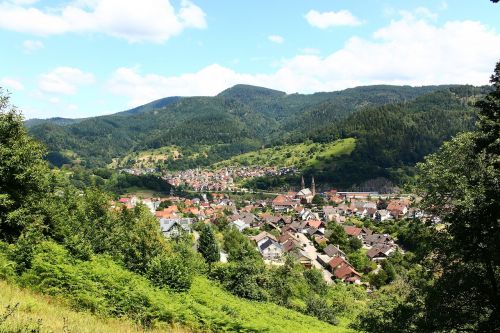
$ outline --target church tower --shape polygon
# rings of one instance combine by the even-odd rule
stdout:
[[[316,194],[316,187],[314,177],[313,175],[311,184],[312,190],[311,188],[312,192],[312,195],[315,196]]]
[[[305,189],[305,182],[304,177],[302,174],[301,185],[301,190]]]

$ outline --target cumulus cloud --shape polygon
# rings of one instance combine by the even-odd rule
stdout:
[[[43,36],[62,34],[70,32],[89,33],[101,33],[120,38],[133,42],[145,41],[161,43],[176,35],[180,34],[185,28],[196,28],[201,29],[206,27],[205,14],[202,9],[191,2],[186,0],[182,1],[178,10],[171,5],[169,0],[129,0],[125,1],[117,0],[81,0],[60,8],[43,10],[33,6],[23,6],[19,4],[6,2],[0,3],[0,28]]]
[[[282,36],[278,35],[270,35],[269,37],[268,35],[268,40],[274,43],[282,44],[284,42],[284,38]]]
[[[315,10],[310,10],[305,16],[306,20],[311,26],[316,27],[321,29],[325,29],[336,26],[357,26],[363,23],[349,11],[345,10],[325,12],[319,12]]]
[[[24,89],[24,85],[18,80],[12,78],[6,77],[0,79],[0,86],[6,88],[14,90],[19,91]]]
[[[40,41],[36,40],[25,40],[22,45],[25,52],[28,53],[32,53],[43,48],[44,48],[44,44]]]
[[[426,14],[419,10],[392,21],[386,26],[374,32],[371,38],[351,37],[342,48],[328,55],[310,54],[302,53],[292,58],[281,61],[276,72],[269,74],[245,74],[217,64],[210,65],[196,72],[175,76],[164,76],[152,74],[142,74],[139,70],[132,68],[117,69],[108,84],[108,88],[115,94],[128,97],[131,107],[162,97],[176,95],[214,95],[235,84],[242,83],[258,85],[285,91],[289,93],[298,92],[307,93],[319,91],[329,91],[370,84],[422,85],[455,83],[486,84],[500,52],[500,34],[477,21],[451,21],[439,26]]]
[[[38,84],[40,91],[47,93],[63,94],[68,95],[74,94],[77,90],[78,86],[91,84],[95,82],[94,74],[84,72],[78,68],[68,67],[58,67],[48,73],[42,74],[39,79]]]

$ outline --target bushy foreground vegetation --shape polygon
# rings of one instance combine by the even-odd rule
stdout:
[[[209,226],[200,238],[200,253],[195,252],[190,234],[168,242],[159,230],[157,221],[145,207],[140,205],[133,209],[115,208],[109,195],[94,188],[80,189],[72,185],[62,172],[52,172],[43,159],[44,147],[28,136],[22,124],[22,118],[8,103],[8,98],[2,97],[0,125],[0,254],[0,278],[61,299],[75,310],[87,311],[102,317],[128,318],[145,328],[158,328],[179,325],[194,331],[287,332],[291,330],[303,332],[341,332],[350,330],[333,326],[324,321],[273,304],[264,299],[258,301],[244,300],[230,294],[203,276],[211,272],[219,254]],[[202,251],[204,234],[208,235],[206,251]]]
[[[79,311],[86,311],[106,318],[111,317],[129,318],[147,328],[171,328],[171,325],[180,325],[186,329],[196,331],[275,332],[287,332],[291,330],[303,332],[348,332],[348,329],[336,328],[312,318],[267,302],[245,301],[229,294],[204,277],[199,276],[195,278],[189,291],[177,292],[169,288],[153,286],[148,279],[126,269],[107,256],[94,256],[89,260],[84,261],[72,257],[64,247],[48,240],[39,244],[35,249],[31,268],[17,278],[12,271],[3,277],[39,292],[63,299],[66,304]],[[4,257],[2,264],[7,264]]]

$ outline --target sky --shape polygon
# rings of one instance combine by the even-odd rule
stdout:
[[[11,100],[23,113],[26,118],[66,117],[71,118],[94,116],[119,112],[166,96],[212,96],[236,84],[251,84],[293,93],[308,93],[339,90],[362,85],[387,84],[419,86],[437,84],[487,84],[496,62],[500,60],[500,5],[486,0],[405,1],[389,0],[256,0],[249,1],[217,0],[0,0],[0,86],[11,94]]]

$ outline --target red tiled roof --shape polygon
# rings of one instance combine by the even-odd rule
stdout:
[[[335,257],[330,260],[329,265],[331,268],[335,269],[340,265],[350,265],[341,257]]]
[[[351,236],[356,236],[360,235],[360,234],[362,230],[361,228],[358,228],[354,226],[344,226],[344,229],[347,234]]]
[[[317,229],[321,226],[322,222],[323,221],[317,220],[311,220],[307,221],[307,223],[309,226],[314,228]]]

